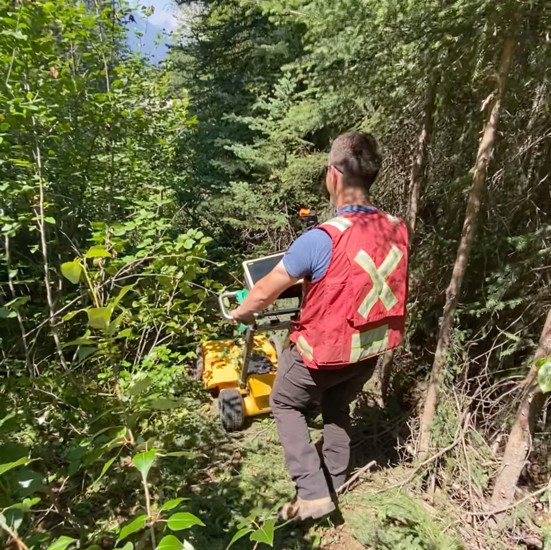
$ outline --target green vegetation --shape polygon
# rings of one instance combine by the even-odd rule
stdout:
[[[0,540],[5,548],[61,550],[110,548],[223,550],[235,537],[235,548],[348,549],[351,540],[372,549],[541,548],[551,543],[549,513],[551,348],[550,283],[551,63],[551,13],[545,0],[466,0],[417,2],[404,0],[183,0],[180,7],[186,23],[166,62],[157,67],[126,48],[124,40],[130,7],[98,0],[0,0],[0,301]],[[360,468],[376,458],[378,468],[342,498],[343,526],[335,518],[297,528],[275,522],[276,508],[293,495],[271,419],[257,419],[245,432],[231,438],[222,431],[209,394],[189,375],[198,342],[233,331],[217,316],[215,296],[223,286],[237,285],[240,259],[286,248],[299,231],[296,213],[302,206],[316,206],[322,215],[331,213],[320,190],[332,138],[352,129],[374,132],[381,140],[386,164],[374,189],[374,202],[407,219],[413,233],[409,323],[406,343],[366,389],[354,407],[353,465]],[[430,373],[436,397],[428,435],[417,449],[425,391]],[[444,305],[451,334],[438,334]],[[460,239],[476,226],[468,245],[457,254]]]

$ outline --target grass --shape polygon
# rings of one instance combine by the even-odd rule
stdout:
[[[275,424],[271,417],[254,419],[249,427],[242,432],[231,436],[225,448],[223,460],[205,472],[205,479],[193,488],[192,511],[204,520],[206,528],[195,530],[194,544],[197,550],[224,550],[236,531],[238,523],[251,515],[261,521],[275,517],[280,506],[294,497],[294,488],[287,473],[282,450],[277,435]],[[298,526],[287,525],[276,532],[274,548],[281,550],[308,550],[318,547],[316,543],[320,538],[315,527],[306,524]],[[251,549],[254,545],[246,537],[233,546],[237,550]],[[259,550],[268,546],[260,545]]]
[[[288,525],[277,531],[274,546],[275,550],[355,550],[361,548],[372,550],[458,550],[474,548],[505,550],[522,547],[512,543],[509,532],[493,532],[483,523],[472,523],[463,512],[470,503],[455,499],[451,482],[459,475],[455,467],[451,481],[444,475],[440,479],[444,486],[436,486],[430,495],[425,491],[424,482],[426,472],[422,471],[405,487],[387,490],[389,486],[409,477],[411,467],[396,450],[397,441],[404,441],[407,436],[407,415],[395,404],[384,410],[377,408],[364,396],[355,406],[353,412],[352,467],[357,468],[376,458],[380,469],[370,473],[362,483],[340,499],[342,516],[293,526]],[[203,477],[193,488],[192,511],[204,520],[208,527],[196,530],[194,544],[197,550],[224,550],[241,520],[250,516],[263,520],[275,517],[279,507],[294,496],[294,489],[288,475],[273,418],[257,418],[242,432],[230,436],[224,445],[221,460],[203,472]],[[233,546],[237,550],[257,548],[246,537]],[[454,465],[461,457],[453,455],[442,459],[438,467],[441,475],[449,459]],[[319,436],[321,423],[319,417],[311,423],[313,440]],[[261,544],[257,549],[268,548]]]

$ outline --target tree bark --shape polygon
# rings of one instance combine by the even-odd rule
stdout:
[[[440,79],[440,74],[436,73],[429,81],[422,111],[422,122],[417,141],[417,146],[412,158],[409,186],[410,191],[408,208],[406,220],[410,234],[410,243],[416,228],[419,208],[419,201],[427,155],[428,148],[432,139],[434,111],[437,87]],[[384,407],[388,397],[388,388],[396,349],[386,351],[378,368],[377,382],[379,395],[377,399],[379,406]]]
[[[504,43],[498,70],[494,102],[479,145],[475,166],[472,186],[469,195],[461,238],[450,282],[446,292],[446,298],[431,375],[420,423],[420,433],[418,445],[418,456],[421,461],[426,459],[430,450],[430,427],[435,416],[444,367],[446,362],[453,326],[453,320],[470,253],[472,243],[475,235],[476,223],[480,209],[482,195],[485,189],[488,162],[492,154],[497,134],[497,130],[507,78],[512,61],[517,40],[515,36],[508,36]]]
[[[548,313],[534,358],[534,363],[521,385],[522,391],[521,400],[514,423],[509,436],[502,460],[502,466],[495,483],[491,501],[492,509],[499,510],[509,505],[514,498],[517,483],[530,451],[535,424],[544,402],[543,395],[537,383],[537,373],[538,369],[535,364],[538,360],[551,355],[551,308]]]

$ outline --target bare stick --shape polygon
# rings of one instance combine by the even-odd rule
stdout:
[[[376,465],[376,461],[372,460],[366,465],[361,468],[346,482],[340,487],[338,489],[336,492],[339,495],[345,493],[352,484],[356,481],[368,470],[373,466]]]
[[[34,115],[32,121],[34,144],[33,156],[36,163],[36,174],[39,186],[39,201],[38,208],[34,207],[36,222],[39,233],[41,250],[43,258],[44,281],[49,312],[49,319],[50,329],[54,340],[57,353],[61,364],[64,369],[68,371],[68,366],[65,360],[57,326],[56,327],[55,304],[52,293],[49,269],[48,250],[46,231],[45,210],[45,183],[43,175],[43,171],[41,151],[38,136],[36,128],[37,124]],[[28,86],[26,88],[28,92]]]
[[[551,481],[549,484],[527,495],[521,499],[510,505],[502,508],[491,511],[485,512],[465,511],[461,512],[473,516],[492,516],[500,514],[515,508],[521,504],[543,493],[548,490],[551,490]]]
[[[5,530],[12,538],[17,545],[20,550],[29,550],[28,546],[20,539],[16,532],[3,522],[1,526],[1,528]]]
[[[146,509],[149,521],[152,517],[152,513],[150,501],[150,496],[146,477],[142,475],[142,478],[144,489],[146,504]],[[150,528],[152,547],[155,548],[156,546],[155,533],[154,529],[154,525],[155,524],[151,523]]]

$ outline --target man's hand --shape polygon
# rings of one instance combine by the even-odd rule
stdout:
[[[254,313],[262,311],[272,304],[284,290],[296,283],[300,280],[290,276],[287,272],[281,260],[271,272],[257,282],[248,294],[243,304],[228,313],[238,322],[252,323],[254,320]]]
[[[241,322],[247,324],[252,324],[254,321],[254,314],[249,314],[241,312],[240,307],[233,309],[229,313],[229,315],[237,322]]]

